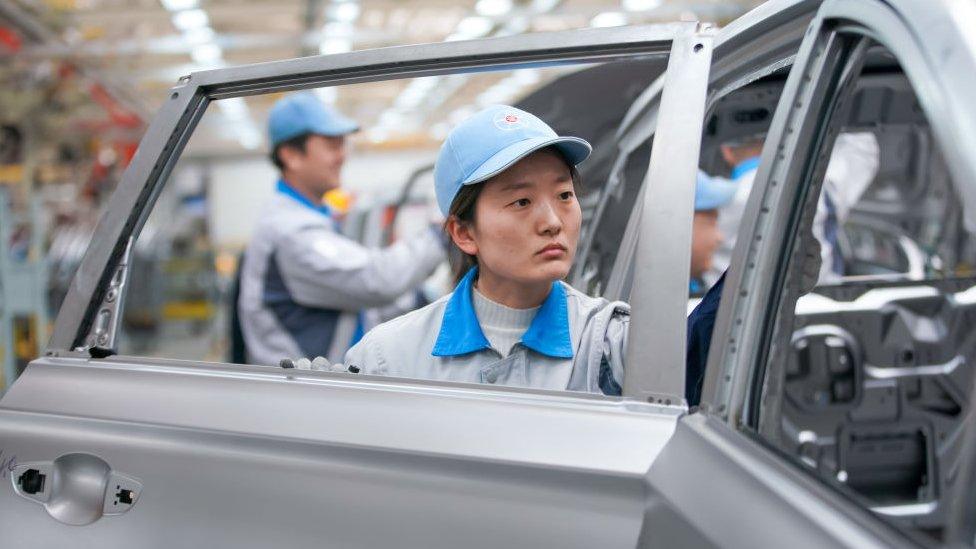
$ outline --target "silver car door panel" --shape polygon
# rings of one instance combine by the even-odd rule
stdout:
[[[124,514],[102,516],[84,528],[70,527],[13,489],[18,479],[6,479],[0,493],[0,533],[16,547],[47,547],[71,540],[73,547],[104,546],[105,540],[124,539],[144,547],[189,547],[217,543],[222,546],[263,547],[284,542],[289,546],[402,547],[635,547],[645,520],[663,524],[674,513],[646,486],[645,473],[672,433],[682,408],[533,391],[516,392],[447,385],[432,386],[315,372],[296,372],[258,367],[210,365],[164,360],[138,365],[115,358],[97,361],[74,358],[52,358],[35,361],[5,396],[0,421],[2,452],[20,463],[48,462],[81,450],[141,483],[138,501]],[[672,532],[671,536],[695,540],[694,531]]]

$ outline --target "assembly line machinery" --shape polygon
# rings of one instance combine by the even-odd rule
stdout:
[[[18,358],[33,359],[46,342],[49,320],[47,301],[48,277],[47,262],[44,251],[44,236],[40,200],[36,197],[30,198],[25,212],[16,212],[10,207],[9,192],[0,185],[0,356],[3,368],[3,381],[0,385],[0,389],[4,389],[12,383],[19,373]],[[17,337],[17,325],[26,321],[28,328],[22,337]]]

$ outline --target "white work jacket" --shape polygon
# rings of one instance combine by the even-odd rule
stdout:
[[[247,249],[242,266],[238,309],[249,361],[254,364],[277,365],[282,358],[323,356],[337,363],[352,343],[359,323],[358,314],[362,309],[387,305],[420,285],[445,257],[443,241],[432,230],[382,249],[368,248],[338,233],[328,208],[311,203],[281,180],[276,192],[267,205]]]
[[[477,271],[475,267],[465,276],[452,293],[425,307],[380,325],[369,332],[345,356],[345,366],[357,366],[362,373],[388,376],[575,391],[620,395],[624,377],[624,360],[629,322],[629,306],[625,303],[590,297],[561,282],[554,282],[550,294],[540,307],[520,342],[505,356],[492,346],[483,333],[472,302],[472,287]]]

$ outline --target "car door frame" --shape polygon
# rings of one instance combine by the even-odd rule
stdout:
[[[697,509],[714,522],[700,525],[712,540],[732,534],[750,535],[733,522],[713,519],[730,502],[725,498],[710,498],[691,487],[700,482],[677,464],[682,458],[712,463],[711,473],[725,486],[708,485],[708,495],[758,485],[766,488],[752,504],[768,506],[767,522],[785,542],[811,526],[840,545],[912,546],[922,540],[887,523],[855,499],[799,464],[764,440],[756,422],[758,409],[783,396],[777,387],[763,386],[772,323],[790,300],[782,298],[788,264],[795,264],[794,236],[809,181],[817,181],[812,164],[824,169],[825,162],[808,161],[810,151],[828,150],[834,136],[825,134],[823,121],[833,109],[835,83],[841,86],[855,77],[842,54],[848,50],[841,37],[856,29],[872,31],[862,34],[891,48],[913,82],[926,82],[918,92],[920,102],[932,116],[930,121],[941,142],[951,136],[959,140],[945,156],[950,163],[957,163],[953,176],[976,176],[976,161],[965,159],[965,145],[976,145],[976,118],[972,106],[956,111],[975,69],[963,76],[934,71],[929,55],[945,45],[946,37],[924,44],[922,28],[907,21],[924,10],[907,2],[870,0],[827,0],[810,26],[775,113],[726,282],[713,334],[701,409],[682,419],[669,445],[652,468],[653,481],[680,509]],[[970,52],[951,57],[953,68],[976,67]],[[925,7],[948,19],[954,16],[944,5]]]
[[[645,321],[646,307],[635,308],[632,343],[627,358],[628,365],[638,363],[646,356],[661,357],[660,364],[684,363],[685,323],[676,330],[663,330],[670,319],[687,313],[687,277],[677,285],[668,285],[673,291],[661,292],[662,286],[632,283],[635,279],[647,281],[661,280],[667,275],[654,273],[654,269],[690,262],[690,247],[682,250],[683,238],[676,238],[691,219],[675,218],[675,204],[684,204],[683,199],[667,196],[668,189],[651,182],[663,180],[649,169],[646,173],[626,227],[604,294],[609,299],[620,299],[637,304],[654,303],[652,319]],[[802,38],[803,20],[811,17],[819,0],[782,0],[768,3],[739,19],[717,36],[712,65],[707,74],[707,94],[704,109],[693,113],[683,112],[685,125],[695,124],[700,134],[692,142],[678,143],[670,139],[671,151],[694,150],[697,164],[705,116],[719,99],[732,91],[764,77],[792,63],[795,53],[790,46]],[[664,92],[668,84],[670,69],[640,96],[625,116],[617,133],[618,154],[610,173],[616,172],[646,139],[658,136],[659,114],[672,112]],[[639,387],[654,387],[654,392],[644,392],[627,384],[635,382],[629,371],[623,394],[663,404],[684,402],[685,369],[660,368],[646,371],[649,380],[637,382]],[[665,220],[673,228],[669,237],[656,237],[646,226],[647,218]],[[608,188],[603,191],[593,222],[598,222],[614,189]],[[762,57],[762,64],[744,75],[739,74],[741,67],[756,56]],[[589,250],[595,225],[591,225],[581,244],[579,252],[585,256]],[[758,46],[754,43],[763,30],[772,30],[776,36]],[[659,351],[680,345],[680,349],[663,356]],[[577,264],[573,278],[580,278],[582,265]],[[674,298],[665,303],[661,298],[664,294]],[[656,261],[661,257],[671,258],[668,262]]]
[[[668,24],[541,33],[470,41],[405,46],[312,57],[198,72],[180,79],[152,121],[96,229],[90,245],[62,305],[45,355],[51,357],[83,356],[98,358],[115,354],[115,340],[125,292],[126,268],[132,244],[191,134],[211,101],[261,93],[454,73],[587,62],[602,62],[639,56],[667,56],[674,86],[700,81],[701,93],[673,92],[667,100],[669,109],[686,117],[661,124],[660,131],[668,134],[673,149],[667,157],[652,158],[650,171],[669,185],[659,185],[659,192],[688,205],[681,235],[663,221],[649,216],[642,231],[655,241],[668,234],[676,249],[690,250],[692,186],[678,183],[693,180],[698,148],[691,145],[694,128],[684,124],[688,118],[694,123],[704,105],[704,88],[710,59],[712,32],[693,21]],[[658,369],[634,369],[624,388],[629,396],[655,395]],[[665,270],[651,274],[647,285],[663,288],[684,285],[680,273]],[[655,311],[645,320],[638,316],[630,329],[648,333],[662,325],[663,311]],[[665,353],[676,373],[683,361],[683,344],[669,340]],[[683,333],[684,325],[673,317],[666,323],[672,333]]]

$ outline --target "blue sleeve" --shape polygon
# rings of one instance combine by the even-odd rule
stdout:
[[[711,339],[726,274],[724,271],[720,278],[687,318],[687,335],[685,391],[685,397],[689,406],[696,406],[700,403],[702,387]]]

